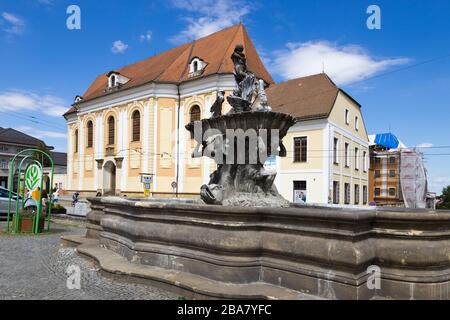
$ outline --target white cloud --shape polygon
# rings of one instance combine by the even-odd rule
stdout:
[[[114,42],[112,47],[111,50],[114,54],[119,54],[123,53],[127,50],[129,46],[120,40]]]
[[[152,31],[148,31],[144,34],[140,35],[140,38],[139,38],[141,42],[145,42],[143,41],[150,42],[152,39],[153,33]]]
[[[431,177],[429,180],[429,187],[428,189],[432,192],[436,192],[439,196],[442,192],[443,188],[450,186],[450,177],[442,176],[438,177]]]
[[[14,129],[22,132],[39,139],[44,140],[49,138],[58,139],[65,139],[67,138],[67,134],[63,132],[52,131],[42,130],[36,129],[30,126],[19,126],[14,128]]]
[[[240,22],[242,17],[246,15],[250,12],[250,5],[244,0],[170,0],[173,7],[189,12],[191,16],[184,18],[189,25],[177,35],[171,38],[170,41],[174,43],[179,43],[196,39],[203,37],[225,28],[232,26],[232,25]]]
[[[9,34],[16,35],[20,35],[24,32],[26,24],[24,20],[16,15],[6,12],[2,12],[0,16],[5,23],[4,31]]]
[[[431,143],[423,143],[416,145],[416,148],[432,148],[434,145]]]
[[[32,92],[20,91],[8,91],[0,92],[0,111],[13,112],[39,112],[48,115],[58,117],[62,116],[68,109],[64,100],[58,97],[50,95],[40,95]]]
[[[51,5],[55,4],[53,2],[53,0],[38,0],[38,4],[39,3],[43,5]]]
[[[285,79],[290,79],[320,73],[324,70],[337,84],[342,85],[351,84],[368,78],[391,67],[408,63],[410,59],[402,58],[396,58],[378,59],[372,56],[363,48],[357,45],[349,45],[341,46],[331,42],[325,41],[311,41],[302,43],[288,43],[286,49],[275,52],[271,67],[271,71]]]

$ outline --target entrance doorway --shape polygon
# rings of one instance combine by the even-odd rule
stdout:
[[[116,192],[116,165],[111,161],[107,161],[109,162],[106,162],[103,168],[103,195],[108,196],[115,196]]]

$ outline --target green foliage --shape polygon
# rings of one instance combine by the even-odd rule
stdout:
[[[438,209],[446,209],[450,210],[450,185],[443,189],[442,194],[442,198],[443,202],[439,205],[438,204]]]
[[[43,167],[50,167],[51,165],[51,161],[44,155],[38,152],[34,152],[32,158],[42,163],[43,165]],[[46,153],[49,154],[49,150],[47,148],[45,144],[41,143],[37,145],[36,148],[37,149]]]
[[[35,217],[36,215],[36,210],[27,209],[23,209],[19,211],[19,216],[24,219],[31,219]]]
[[[61,205],[59,204],[52,203],[52,210],[54,209],[58,210],[63,209],[65,208]]]

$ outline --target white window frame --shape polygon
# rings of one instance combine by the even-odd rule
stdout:
[[[349,183],[344,183],[344,204],[349,205],[351,204],[351,184]]]
[[[363,151],[363,171],[366,172],[367,172],[368,168],[367,153],[367,151]]]
[[[308,163],[309,159],[308,151],[309,145],[309,136],[305,135],[300,135],[292,138],[292,147],[293,153],[292,160],[294,164],[303,164]],[[304,138],[306,139],[306,160],[297,162],[295,160],[295,140],[297,139],[301,139]]]
[[[359,117],[357,116],[355,116],[355,130],[358,131],[359,131]]]
[[[338,181],[333,181],[333,204],[340,204],[340,182]]]
[[[334,136],[333,143],[333,149],[334,147],[333,154],[333,161],[335,164],[339,164],[339,146],[340,142],[339,138],[335,137]]]
[[[349,154],[350,144],[346,142],[344,144],[344,150],[345,162],[345,166],[349,168],[350,168],[350,156]]]
[[[350,114],[349,109],[345,109],[345,121],[346,125],[349,125],[350,121],[349,120]]]
[[[359,152],[359,148],[357,147],[355,147],[355,170],[359,170],[360,169]]]
[[[355,184],[354,187],[354,203],[355,205],[359,205],[360,203],[361,190],[359,189],[361,189],[359,184]]]
[[[189,74],[192,74],[201,73],[205,67],[205,64],[200,58],[196,57],[190,62],[189,69]],[[194,66],[197,65],[197,70],[194,69]]]

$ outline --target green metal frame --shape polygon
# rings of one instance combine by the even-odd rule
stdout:
[[[19,156],[23,156],[23,158],[20,162],[17,174],[17,195],[15,201],[14,225],[13,228],[14,233],[19,233],[19,220],[20,218],[19,211],[24,208],[25,200],[25,180],[21,191],[22,169],[25,163],[26,165],[24,172],[24,175],[30,166],[34,164],[40,168],[41,172],[40,189],[39,200],[37,203],[37,212],[35,217],[33,218],[32,233],[37,235],[39,232],[39,223],[42,211],[42,198],[44,181],[43,158],[42,163],[35,159],[28,161],[26,161],[34,155],[32,154],[39,153],[47,157],[51,164],[50,184],[49,197],[50,198],[48,207],[47,224],[47,232],[50,232],[51,210],[53,202],[53,195],[51,191],[53,184],[54,166],[54,162],[48,153],[38,149],[26,149],[16,154],[10,162],[9,183],[9,199],[8,204],[7,227],[7,232],[11,231],[10,225],[11,215],[11,205],[15,174],[16,172],[15,164],[16,160]],[[19,205],[19,198],[21,192],[22,200]]]

